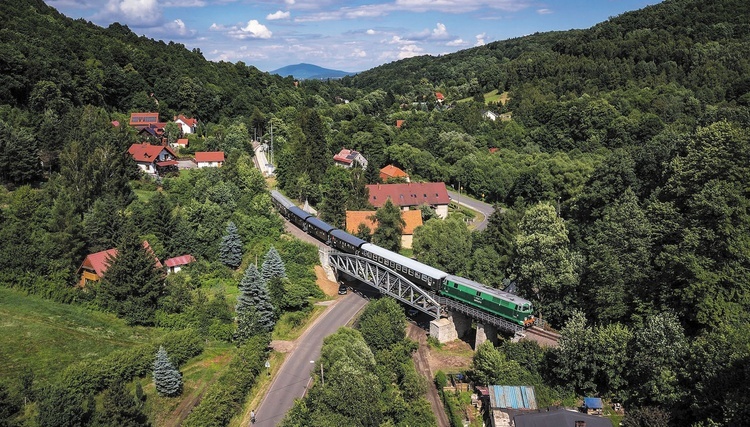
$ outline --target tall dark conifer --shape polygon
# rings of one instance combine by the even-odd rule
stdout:
[[[153,365],[153,377],[157,393],[162,396],[173,397],[180,395],[182,391],[182,376],[169,359],[166,351],[163,346],[160,346]]]
[[[236,226],[233,221],[229,221],[220,245],[219,252],[219,261],[231,268],[234,269],[238,268],[242,261],[242,243]]]

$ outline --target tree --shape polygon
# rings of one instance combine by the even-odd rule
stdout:
[[[469,375],[476,384],[489,385],[499,384],[516,385],[520,382],[522,368],[516,361],[507,359],[504,353],[497,350],[489,339],[479,346],[472,359],[472,367]]]
[[[236,309],[238,320],[238,332],[236,338],[240,343],[250,335],[272,331],[275,324],[275,313],[266,284],[254,264],[250,264],[246,270],[244,275],[238,287],[240,292],[237,302]]]
[[[515,240],[516,256],[512,268],[512,280],[516,281],[521,294],[533,301],[536,307],[542,311],[551,322],[560,324],[574,306],[576,286],[578,282],[578,266],[580,262],[575,254],[570,252],[567,228],[562,219],[558,217],[555,209],[550,204],[542,203],[528,209],[519,225],[519,234]]]
[[[182,392],[182,374],[177,370],[169,359],[166,351],[163,346],[160,346],[155,358],[153,365],[153,378],[157,393],[161,396],[172,397],[179,396]]]
[[[124,385],[121,381],[115,381],[108,389],[104,391],[102,398],[102,410],[96,414],[94,422],[95,426],[128,427],[150,426],[147,417],[140,409],[140,402],[135,399],[134,396],[127,392]]]
[[[373,235],[372,239],[373,243],[386,249],[397,252],[401,249],[401,238],[405,222],[402,217],[400,209],[388,199],[381,208],[376,211],[375,216],[378,226]]]
[[[8,427],[12,426],[12,419],[15,414],[19,409],[16,401],[11,397],[5,384],[0,383],[0,427]]]
[[[242,261],[242,244],[237,227],[231,220],[227,225],[226,230],[221,242],[219,250],[219,261],[231,268],[235,269],[238,268]]]
[[[471,235],[465,223],[457,216],[450,216],[447,220],[437,219],[430,220],[422,226],[417,228],[414,233],[414,240],[413,244],[414,252],[418,260],[424,263],[453,274],[464,274],[469,270],[472,242]]]
[[[322,186],[323,197],[320,210],[322,220],[337,228],[341,228],[345,227],[347,204],[345,201],[349,201],[349,191],[348,187],[351,179],[347,169],[335,166],[331,166],[326,172]]]
[[[157,261],[149,247],[132,231],[127,231],[117,249],[117,254],[111,259],[100,286],[97,289],[97,298],[101,306],[124,318],[129,324],[148,325],[153,324],[153,317],[164,289],[164,274],[156,265]]]
[[[382,298],[367,305],[359,320],[359,329],[368,345],[374,353],[383,350],[389,349],[406,338],[405,332],[406,320],[403,309],[396,301],[390,298]]]
[[[270,283],[271,280],[275,278],[286,278],[286,272],[284,264],[277,250],[272,245],[264,258],[261,268],[261,276],[264,283]]]
[[[173,122],[168,122],[164,128],[164,135],[167,139],[167,144],[172,145],[176,143],[181,134],[181,128],[177,123]]]
[[[49,386],[42,390],[40,398],[38,402],[38,412],[37,421],[39,426],[60,427],[76,427],[85,425],[84,419],[87,414],[83,405],[83,397],[77,391],[65,386]]]

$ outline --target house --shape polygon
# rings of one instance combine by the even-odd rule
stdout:
[[[145,140],[152,139],[163,144],[164,142],[164,129],[165,123],[156,123],[139,129],[138,134],[141,140]]]
[[[110,264],[111,260],[116,257],[118,252],[116,248],[109,249],[87,255],[78,270],[78,274],[80,274],[79,287],[85,287],[90,282],[96,282],[101,280]],[[143,241],[143,247],[152,255],[154,255],[155,263],[155,267],[162,269],[162,264],[154,254],[152,249],[147,241]]]
[[[396,121],[396,128],[401,129],[405,122],[405,120],[403,119],[399,119],[397,120]]]
[[[195,259],[191,254],[187,254],[181,256],[170,258],[164,261],[164,265],[166,268],[168,274],[173,274],[179,272],[184,266],[196,261]]]
[[[445,98],[443,94],[440,92],[435,92],[435,96],[438,102],[442,104]]]
[[[483,112],[483,117],[492,121],[496,121],[499,117],[499,115],[491,111],[488,110]]]
[[[367,185],[369,192],[369,203],[378,208],[384,205],[387,199],[391,199],[392,203],[404,210],[408,210],[423,204],[427,204],[435,209],[437,215],[443,219],[448,216],[448,207],[450,199],[444,182],[438,182],[436,183],[414,183],[392,184],[381,184]]]
[[[368,162],[359,152],[343,148],[338,154],[334,156],[334,163],[337,165],[348,168],[352,168],[355,164],[359,164],[364,170],[367,166]]]
[[[188,118],[181,114],[174,118],[174,122],[180,126],[183,135],[195,133],[198,122],[198,120],[193,118]]]
[[[577,411],[560,408],[556,408],[543,411],[519,414],[513,417],[515,427],[611,427],[612,423],[609,418],[593,416],[581,413]]]
[[[157,174],[165,170],[176,169],[178,164],[176,160],[176,155],[170,147],[141,143],[141,144],[132,144],[128,151],[142,171],[151,174]]]
[[[586,413],[590,415],[602,415],[603,405],[601,398],[591,397],[585,397],[582,409]]]
[[[140,130],[140,129],[159,123],[159,112],[147,112],[145,113],[131,113],[129,125],[136,128]]]
[[[387,165],[380,170],[380,178],[382,182],[387,183],[391,179],[404,179],[407,183],[410,182],[409,177],[403,170],[393,165]]]
[[[515,415],[537,410],[537,405],[534,386],[513,386],[491,385],[485,387],[481,386],[477,388],[482,405],[485,411],[489,414],[489,418],[493,427],[510,427],[513,425],[512,420]]]
[[[218,151],[214,152],[195,152],[195,160],[198,168],[209,167],[221,167],[225,160],[224,152]]]
[[[189,142],[187,138],[180,138],[182,139],[177,139],[175,142],[170,144],[171,147],[180,149],[187,148],[189,144]]]
[[[402,231],[401,242],[401,248],[412,249],[414,230],[423,224],[420,210],[408,210],[401,213],[405,225]],[[378,223],[372,219],[376,212],[374,211],[346,211],[346,230],[351,234],[356,234],[359,228],[360,224],[364,224],[373,232],[377,229]]]

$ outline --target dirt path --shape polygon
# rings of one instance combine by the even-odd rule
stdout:
[[[436,417],[438,427],[450,427],[448,419],[433,380],[433,374],[430,368],[429,361],[429,348],[426,341],[426,332],[410,322],[407,327],[407,334],[409,338],[415,341],[419,344],[418,350],[413,355],[413,359],[417,372],[423,376],[427,382],[427,398]]]

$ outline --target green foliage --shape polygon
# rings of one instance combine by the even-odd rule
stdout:
[[[375,216],[378,226],[372,237],[372,242],[377,245],[389,250],[396,252],[400,251],[401,243],[401,237],[405,223],[401,215],[400,209],[389,199],[376,211]]]
[[[265,256],[260,270],[262,279],[265,283],[269,283],[273,278],[282,278],[286,277],[286,271],[284,263],[275,247],[271,246]]]
[[[153,376],[154,382],[157,392],[160,396],[175,397],[182,393],[182,374],[177,370],[169,359],[166,351],[163,346],[160,346],[153,364]]]
[[[240,291],[236,307],[238,319],[238,329],[236,339],[240,344],[251,335],[266,333],[272,332],[276,320],[274,306],[272,305],[270,296],[265,282],[257,270],[254,264],[250,264],[246,270],[244,275],[238,287]]]
[[[497,384],[508,385],[522,385],[520,376],[521,368],[517,362],[507,359],[504,353],[497,350],[489,339],[478,348],[472,359],[472,368],[469,375],[476,384],[487,385],[493,385]]]
[[[464,274],[469,266],[470,262],[472,240],[471,235],[465,223],[456,216],[450,216],[447,220],[435,219],[430,220],[422,226],[417,228],[414,233],[413,247],[417,259],[421,262],[452,274]]]
[[[231,220],[227,225],[225,233],[221,241],[219,249],[219,261],[231,268],[235,269],[238,268],[242,261],[242,243],[238,233],[237,227]]]
[[[267,359],[269,340],[267,335],[257,335],[250,338],[241,346],[237,349],[227,371],[221,375],[217,382],[209,387],[199,405],[193,409],[183,425],[205,427],[213,426],[217,427],[226,426],[241,407],[247,393],[254,384],[259,376],[264,370],[264,364]]]
[[[123,238],[118,248],[117,254],[111,259],[100,286],[97,287],[97,300],[101,306],[114,312],[125,319],[131,324],[139,324],[144,325],[153,324],[155,311],[160,297],[164,291],[164,282],[163,273],[155,264],[156,260],[153,254],[134,233],[128,231]]]
[[[62,385],[56,386],[52,385],[44,388],[38,401],[38,412],[37,421],[38,425],[56,427],[70,426],[73,427],[86,425],[86,419],[94,408],[84,406],[85,396],[80,391],[73,387]]]
[[[406,325],[406,318],[403,309],[395,300],[388,298],[382,298],[367,305],[359,319],[358,324],[358,328],[364,337],[365,341],[374,353],[387,349],[404,340],[406,337],[405,329]]]
[[[104,391],[102,398],[102,409],[95,414],[93,424],[97,426],[110,426],[114,427],[119,426],[131,427],[150,426],[147,418],[140,409],[141,402],[132,395],[127,392],[123,383],[118,381]],[[141,384],[137,381],[137,387]]]

